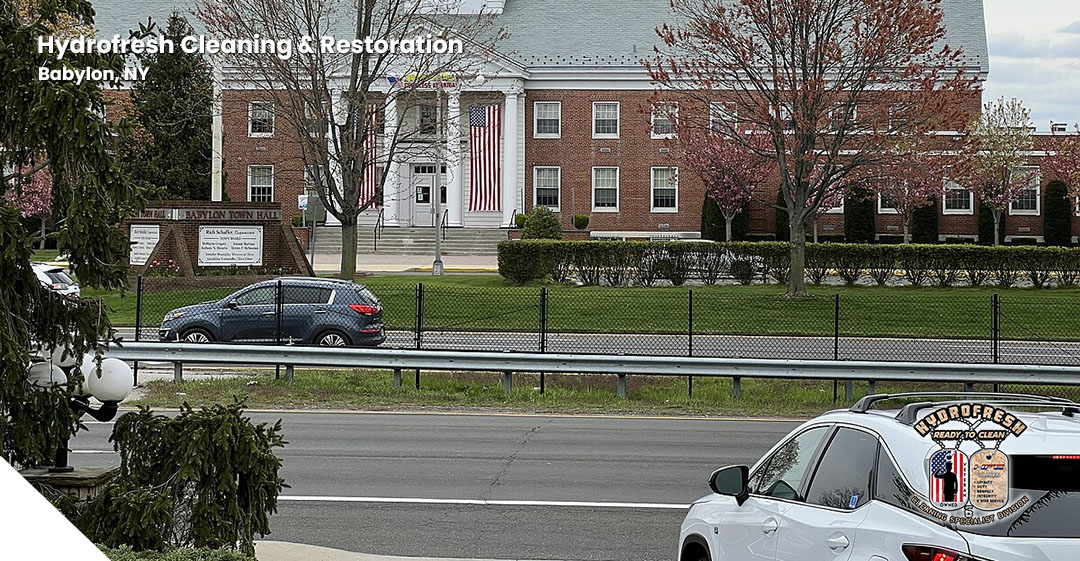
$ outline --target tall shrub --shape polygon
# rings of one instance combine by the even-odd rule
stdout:
[[[1001,213],[998,230],[999,234],[999,238],[995,244],[994,239],[994,234],[995,230],[994,225],[993,211],[986,204],[980,204],[978,210],[978,217],[977,217],[979,241],[980,245],[1001,245],[1004,239],[1005,225],[1005,213]]]
[[[917,208],[913,213],[913,222],[912,243],[923,244],[931,244],[938,243],[939,227],[940,201],[935,198],[929,205]]]
[[[716,241],[724,241],[725,231],[725,221],[718,203],[710,197],[706,196],[703,202],[701,220],[701,238]]]
[[[1071,245],[1072,239],[1072,232],[1071,228],[1073,203],[1069,200],[1066,183],[1056,180],[1051,182],[1046,186],[1044,203],[1045,207],[1043,218],[1043,232],[1046,245],[1063,246]]]
[[[559,219],[547,206],[535,206],[532,211],[522,230],[522,239],[548,239],[559,240],[562,236],[562,231]]]
[[[852,189],[844,204],[844,224],[846,241],[850,243],[873,243],[875,239],[875,200],[865,188],[858,187]]]

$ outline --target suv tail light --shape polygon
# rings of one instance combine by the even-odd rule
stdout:
[[[948,549],[930,546],[905,545],[901,548],[908,561],[973,561],[970,557],[952,550]]]
[[[362,315],[373,315],[377,314],[380,310],[377,306],[364,305],[360,305],[354,304],[349,307],[356,312]]]

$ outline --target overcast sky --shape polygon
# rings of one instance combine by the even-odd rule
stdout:
[[[1080,122],[1080,0],[984,0],[990,55],[990,75],[983,101],[994,100],[1002,96],[1020,98],[1032,113],[1034,124],[1041,130],[1048,130],[1049,120],[1072,123]]]

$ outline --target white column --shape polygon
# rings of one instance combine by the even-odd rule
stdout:
[[[389,226],[399,226],[403,221],[401,215],[402,203],[400,163],[394,158],[390,158],[387,162],[386,180],[383,187],[384,191],[384,223]],[[394,140],[398,134],[399,121],[396,98],[391,94],[384,109],[385,127],[385,153],[391,157]]]
[[[327,147],[330,156],[329,161],[330,169],[323,171],[332,176],[339,192],[343,192],[342,184],[343,178],[339,155],[329,128],[337,128],[337,124],[345,122],[347,108],[342,95],[342,90],[331,91],[330,119],[328,124]],[[337,226],[341,224],[337,217],[327,208],[325,225],[332,226]],[[328,204],[333,205],[334,196],[328,187]]]
[[[223,163],[223,119],[222,84],[223,78],[222,74],[221,59],[215,56],[210,58],[213,66],[212,115],[212,144],[211,201],[223,201],[222,171]]]
[[[502,209],[502,222],[505,227],[511,225],[515,208],[520,214],[524,209],[517,208],[518,176],[518,110],[521,91],[518,87],[506,92],[504,107],[503,124],[503,172],[501,197]]]
[[[463,226],[463,183],[461,137],[462,128],[461,123],[460,92],[456,89],[449,92],[447,110],[447,155],[446,159],[447,173],[447,226]]]

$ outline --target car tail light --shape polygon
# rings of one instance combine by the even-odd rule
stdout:
[[[62,287],[62,285],[58,283],[53,283],[52,285],[52,289],[55,290],[60,290]]]
[[[901,548],[908,561],[972,561],[970,557],[949,549],[931,546],[905,545]]]
[[[1080,455],[1056,455],[1052,456],[1052,460],[1080,460]]]
[[[354,304],[349,307],[356,312],[363,315],[372,315],[377,314],[380,310],[377,306],[364,305],[360,305]]]

